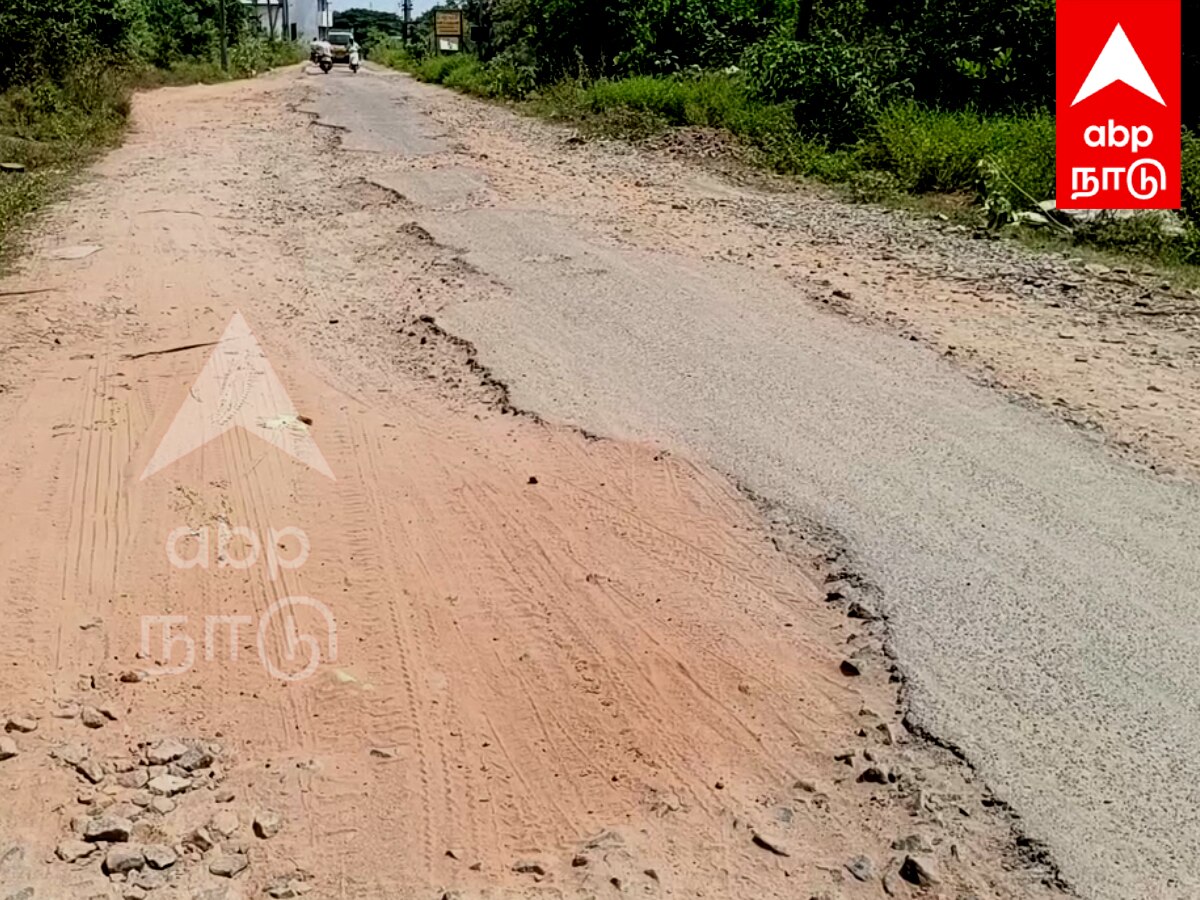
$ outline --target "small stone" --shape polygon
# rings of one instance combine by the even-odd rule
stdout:
[[[79,743],[70,743],[54,749],[51,755],[70,766],[75,767],[90,758],[90,750],[87,745]]]
[[[206,828],[196,828],[182,839],[184,846],[189,846],[194,847],[202,853],[206,853],[215,846],[215,842],[209,832]]]
[[[151,779],[146,786],[154,793],[165,796],[173,796],[187,790],[191,785],[191,780],[167,773]]]
[[[149,776],[145,769],[137,768],[130,771],[120,773],[116,779],[118,785],[125,788],[139,790],[146,787],[149,780]]]
[[[129,796],[129,803],[136,807],[145,808],[149,807],[155,797],[146,791],[137,791]]]
[[[168,766],[164,765],[150,765],[147,769],[148,777],[152,779],[163,775],[168,774]]]
[[[94,845],[84,841],[69,839],[60,842],[55,851],[57,857],[64,862],[71,863],[91,855],[97,849]]]
[[[137,683],[145,679],[145,674],[143,672],[131,670],[125,670],[120,673],[118,677],[119,681],[123,683]]]
[[[176,807],[176,802],[166,797],[156,796],[151,801],[148,808],[154,812],[164,816],[174,811]]]
[[[146,757],[149,762],[154,765],[164,765],[177,759],[188,752],[188,746],[175,739],[167,738],[153,745],[147,750]]]
[[[864,856],[858,856],[851,860],[846,865],[847,869],[855,879],[861,882],[867,882],[871,880],[873,876],[873,866],[870,860]]]
[[[226,788],[217,791],[214,797],[215,802],[219,804],[224,804],[232,802],[235,798],[235,792],[231,789]]]
[[[86,779],[90,784],[98,784],[104,779],[105,775],[103,768],[99,762],[95,760],[87,759],[75,766],[76,771]]]
[[[132,846],[117,846],[109,849],[103,864],[104,871],[109,874],[118,873],[127,873],[144,867],[145,861],[141,848]]]
[[[297,894],[288,878],[281,877],[276,879],[267,885],[266,890],[267,895],[275,900],[291,900],[297,896]]]
[[[572,867],[578,868],[587,866],[589,861],[587,857],[581,854],[574,856],[571,862]]]
[[[892,842],[891,847],[895,850],[906,853],[930,853],[933,849],[929,842],[922,836],[918,834],[911,834],[901,837]]]
[[[232,878],[247,868],[248,860],[245,855],[232,853],[223,853],[213,857],[209,863],[208,869],[211,874],[221,877]]]
[[[528,874],[538,876],[545,876],[545,871],[541,864],[535,861],[523,860],[514,864],[512,868],[515,873],[522,874]]]
[[[80,712],[80,717],[81,721],[87,728],[98,729],[104,726],[108,720],[100,711],[90,706],[84,706]]]
[[[189,773],[199,769],[206,768],[212,765],[214,761],[212,754],[200,747],[192,747],[177,760],[176,764],[185,772]]]
[[[128,885],[123,889],[121,894],[122,900],[145,900],[147,893],[142,887],[135,885]]]
[[[223,837],[231,837],[238,829],[240,824],[237,814],[230,810],[222,810],[214,815],[209,824],[210,829]]]
[[[51,713],[55,718],[66,719],[73,719],[79,716],[80,710],[78,705],[71,703],[61,704]]]
[[[871,766],[863,770],[856,780],[860,783],[866,783],[887,784],[889,779],[886,772],[880,768],[875,766]]]
[[[15,741],[11,738],[6,736],[0,736],[0,761],[10,759],[18,755],[19,751]]]
[[[131,820],[131,821],[141,815],[143,810],[136,805],[128,802],[120,802],[112,804],[104,812],[109,815]]]
[[[273,810],[263,810],[256,815],[253,824],[253,830],[256,836],[262,839],[269,839],[276,835],[282,829],[283,821],[281,814]]]
[[[922,887],[928,887],[940,882],[936,869],[931,859],[925,856],[907,855],[898,872],[902,878],[912,884]]]
[[[142,850],[147,863],[152,869],[160,870],[169,868],[177,862],[178,856],[172,848],[163,844],[148,844]]]
[[[844,659],[840,664],[839,668],[842,674],[848,677],[858,676],[862,673],[858,664],[852,660]]]
[[[10,716],[5,723],[5,730],[9,732],[31,733],[37,729],[38,725],[37,720],[24,716]]]
[[[85,841],[96,841],[123,842],[128,841],[133,828],[132,822],[127,819],[115,816],[104,815],[89,820],[85,827],[83,834]]]

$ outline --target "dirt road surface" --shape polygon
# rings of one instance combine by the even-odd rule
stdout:
[[[1123,293],[1104,277],[767,183],[748,185],[663,149],[579,143],[568,133],[374,69],[323,77],[293,68],[254,81],[139,95],[132,134],[39,229],[29,254],[0,290],[50,289],[3,299],[1,488],[4,498],[0,651],[0,897],[535,897],[1062,897],[1042,842],[1085,897],[1193,897],[1200,886],[1193,821],[1197,554],[1193,489],[1135,467],[1120,453],[1189,474],[1196,436],[1176,418],[1194,402],[1190,318],[1170,315],[1108,344]],[[1032,367],[1027,354],[1065,340],[1117,350],[1075,381],[1060,351]],[[1132,408],[1124,391],[1145,372],[1160,406]],[[927,731],[967,753],[977,770],[920,736]],[[1056,417],[1035,407],[1040,397],[1062,397]],[[1024,392],[1022,405],[975,381]],[[1151,287],[1150,309],[1180,298]]]

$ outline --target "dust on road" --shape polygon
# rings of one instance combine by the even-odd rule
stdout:
[[[928,896],[1057,897],[1049,871],[1018,857],[1008,819],[964,764],[908,734],[867,595],[827,602],[832,563],[810,556],[782,523],[767,533],[757,508],[712,470],[645,443],[599,440],[510,411],[504,391],[470,349],[429,318],[431,306],[488,298],[498,286],[431,240],[407,199],[376,183],[406,160],[347,148],[302,112],[312,82],[295,69],[248,83],[159,91],[137,97],[134,132],[44,224],[24,266],[2,286],[53,289],[5,302],[0,404],[8,424],[0,451],[5,539],[0,545],[0,694],[6,726],[0,749],[0,886],[20,896],[104,897],[469,897],[560,896],[863,897]],[[204,399],[195,380],[236,312],[242,313],[287,394],[258,424],[312,434],[334,479],[237,427],[143,480],[140,476],[181,405]],[[313,676],[291,682],[271,675],[267,661],[295,675],[295,632],[276,611],[298,597],[318,601],[336,620],[336,643],[299,644],[320,657]],[[221,397],[256,395],[261,359],[222,384]],[[85,259],[53,259],[56,247],[98,245]],[[301,634],[320,634],[321,617],[300,617]],[[159,642],[169,616],[175,642]]]

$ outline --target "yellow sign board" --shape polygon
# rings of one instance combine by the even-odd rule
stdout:
[[[436,10],[434,16],[435,35],[439,37],[462,37],[464,29],[462,10]]]

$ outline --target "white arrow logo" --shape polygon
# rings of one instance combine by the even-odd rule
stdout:
[[[1118,23],[1096,61],[1071,105],[1075,105],[1113,83],[1119,81],[1123,82],[1162,105],[1167,105],[1121,25]]]
[[[141,476],[142,481],[237,426],[263,439],[307,466],[332,479],[333,474],[309,432],[307,422],[299,417],[285,389],[272,368],[261,346],[240,313],[235,313]]]

